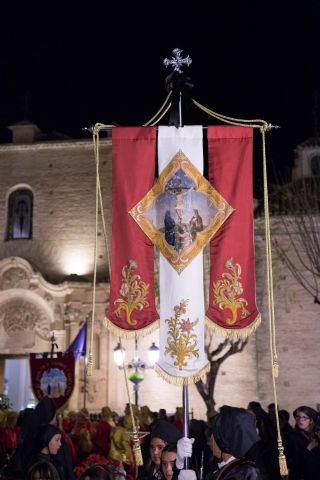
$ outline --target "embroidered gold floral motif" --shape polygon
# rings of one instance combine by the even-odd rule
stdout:
[[[135,261],[129,259],[129,264],[124,266],[122,269],[122,284],[119,292],[122,298],[115,300],[114,304],[119,304],[118,308],[114,312],[117,317],[120,317],[121,311],[124,310],[126,315],[126,320],[129,325],[136,325],[138,321],[131,319],[131,315],[134,310],[141,310],[145,307],[149,306],[147,299],[149,284],[142,281],[140,275],[133,274],[133,270],[137,269],[137,265]]]
[[[181,317],[186,313],[186,307],[189,300],[181,300],[180,304],[174,307],[174,317],[165,320],[169,327],[167,342],[167,345],[165,349],[165,355],[169,354],[173,357],[177,357],[173,365],[176,366],[181,370],[188,365],[187,360],[192,358],[192,356],[199,358],[199,353],[197,336],[193,331],[193,327],[198,324],[198,320],[191,322],[189,318],[185,319]]]
[[[233,259],[231,258],[225,262],[225,267],[229,269],[232,273],[226,272],[222,273],[223,280],[220,280],[213,284],[214,300],[221,310],[230,310],[232,314],[232,317],[226,319],[226,323],[229,325],[236,323],[237,319],[238,310],[241,309],[241,320],[251,313],[245,308],[248,303],[245,298],[239,297],[243,292],[242,283],[240,282],[241,276],[241,266],[238,264],[233,265]]]

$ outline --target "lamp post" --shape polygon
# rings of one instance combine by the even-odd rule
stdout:
[[[135,335],[135,344],[134,357],[131,362],[125,363],[125,349],[118,343],[113,352],[114,360],[118,368],[122,369],[125,367],[129,372],[128,376],[129,380],[133,383],[133,388],[135,400],[135,405],[138,406],[139,402],[139,388],[140,384],[144,379],[144,375],[143,373],[145,369],[154,368],[155,363],[159,360],[159,349],[153,341],[151,345],[148,350],[149,364],[142,362],[139,356],[138,345],[138,339]]]

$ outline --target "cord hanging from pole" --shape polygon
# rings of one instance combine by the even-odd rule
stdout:
[[[276,349],[276,341],[274,303],[273,293],[272,260],[268,198],[265,138],[265,133],[274,128],[280,128],[260,119],[249,120],[232,117],[216,112],[201,104],[194,99],[189,99],[194,105],[212,117],[224,123],[238,126],[249,127],[259,130],[262,136],[263,170],[264,184],[265,226],[266,238],[266,261],[268,292],[269,325],[273,391],[276,409],[276,420],[278,436],[278,445],[280,472],[282,476],[288,473],[281,437],[277,406],[276,380],[279,368]],[[147,122],[142,126],[156,126],[171,107],[169,124],[181,129],[183,125],[182,110],[182,98],[193,85],[188,77],[181,77],[182,73],[181,66],[185,64],[190,64],[192,60],[187,57],[183,60],[180,49],[174,49],[175,56],[172,60],[164,59],[167,65],[172,64],[175,70],[166,80],[168,95],[157,113]],[[98,123],[93,130],[93,135],[95,150],[97,180],[96,185],[96,211],[100,203],[101,214],[103,214],[101,188],[99,174],[99,132],[104,129],[110,129],[115,126]],[[185,425],[184,434],[188,436],[188,394],[187,385],[183,385],[184,421]],[[136,430],[128,387],[128,378],[126,382],[133,427],[133,440],[135,445],[140,443]],[[104,219],[102,220],[107,252],[109,271],[111,271],[110,256]],[[90,345],[89,364],[92,360],[92,352],[94,311],[93,307],[91,341]],[[95,302],[96,260],[97,237],[95,247],[95,263],[93,297],[93,306]],[[96,237],[97,233],[97,212],[96,214]]]

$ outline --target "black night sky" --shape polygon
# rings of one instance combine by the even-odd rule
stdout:
[[[292,164],[294,146],[315,135],[320,121],[319,45],[320,5],[319,0],[219,1],[204,2],[99,2],[93,3],[67,2],[14,2],[2,10],[0,21],[0,142],[9,141],[7,125],[25,119],[33,121],[45,132],[58,131],[76,138],[86,136],[82,128],[100,122],[107,123],[116,122],[122,125],[139,125],[148,120],[158,109],[165,99],[164,79],[169,73],[162,63],[164,58],[170,55],[173,48],[179,47],[194,60],[188,72],[193,82],[192,97],[212,109],[227,115],[245,118],[262,118],[282,128],[267,135],[270,175],[275,171],[285,177]],[[195,108],[186,115],[185,124],[215,123]]]

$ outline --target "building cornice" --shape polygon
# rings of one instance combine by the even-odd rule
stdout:
[[[85,149],[89,149],[93,150],[93,143],[92,139],[88,140],[56,141],[41,142],[37,143],[21,144],[0,144],[0,153],[3,152],[9,153],[10,152],[35,151],[48,150],[66,150]],[[112,140],[110,139],[99,139],[99,146],[112,146]]]

